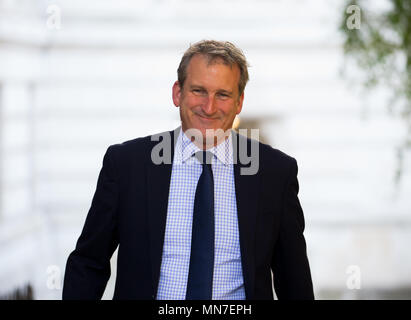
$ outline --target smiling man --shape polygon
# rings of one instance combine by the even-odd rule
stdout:
[[[110,258],[118,246],[117,274],[114,299],[176,299],[199,300],[224,299],[236,300],[251,299],[273,299],[273,286],[279,299],[313,299],[314,295],[304,236],[304,216],[298,197],[297,165],[295,159],[267,145],[246,138],[231,130],[235,116],[241,112],[244,99],[244,91],[248,78],[247,62],[241,50],[229,42],[211,41],[200,41],[186,50],[178,69],[178,78],[172,89],[174,105],[180,109],[181,127],[166,133],[136,139],[110,146],[105,154],[95,193],[85,224],[74,251],[70,255],[67,262],[63,292],[63,299],[100,299],[110,276]],[[258,169],[255,174],[241,175],[244,164],[236,160],[252,144],[258,144]],[[164,136],[163,141],[172,141],[171,163],[154,163],[152,154],[158,144],[157,136]]]

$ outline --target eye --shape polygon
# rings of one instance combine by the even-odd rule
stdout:
[[[225,93],[218,93],[218,96],[223,99],[229,98],[229,95]]]
[[[206,92],[202,89],[194,88],[196,89],[192,89],[192,92],[195,94],[203,94]]]

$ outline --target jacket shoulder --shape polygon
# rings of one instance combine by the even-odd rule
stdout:
[[[296,159],[290,155],[265,143],[259,142],[259,160],[260,166],[263,174],[288,177],[291,175],[296,175],[298,172],[298,168]]]
[[[263,160],[268,161],[273,161],[286,164],[292,162],[296,161],[295,158],[288,154],[278,149],[274,148],[268,144],[266,144],[261,142],[259,143],[260,147],[260,150]]]
[[[172,139],[173,135],[173,131],[164,131],[164,132],[136,138],[119,143],[110,145],[109,148],[110,149],[117,153],[129,153],[138,150],[141,152],[149,148],[158,143],[160,137],[170,136]]]
[[[119,143],[110,145],[107,150],[106,155],[114,158],[116,163],[117,161],[121,165],[129,164],[130,161],[137,162],[145,162],[151,159],[151,152],[153,148],[159,141],[163,137],[170,137],[172,142],[174,131],[166,131],[159,133],[155,134],[136,138]]]
[[[236,133],[239,139],[247,139],[247,145],[256,144],[258,145],[259,152],[259,156],[260,164],[264,165],[269,164],[274,164],[277,166],[281,166],[285,165],[288,166],[292,163],[297,161],[293,157],[278,149],[274,148],[270,145],[256,140],[245,136],[238,133]],[[247,148],[253,148],[252,147]]]
[[[292,177],[297,177],[298,173],[298,167],[296,159],[286,153],[267,144],[260,143],[260,166],[263,179],[268,179],[268,181],[276,180],[279,183],[287,183]]]

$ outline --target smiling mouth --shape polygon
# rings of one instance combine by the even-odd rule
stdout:
[[[209,121],[216,120],[216,118],[205,117],[201,115],[197,114],[196,115],[202,119]]]

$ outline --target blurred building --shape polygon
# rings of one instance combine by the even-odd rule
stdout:
[[[138,137],[176,128],[179,124],[179,115],[171,100],[171,87],[176,78],[176,69],[183,53],[190,43],[203,39],[230,40],[243,49],[251,65],[243,110],[240,116],[242,127],[259,128],[264,141],[295,157],[299,165],[300,197],[305,214],[308,251],[317,299],[348,299],[411,298],[411,253],[407,246],[411,241],[411,168],[406,168],[399,186],[395,187],[393,180],[397,161],[395,150],[405,132],[400,122],[388,115],[384,102],[385,91],[366,98],[360,96],[354,85],[350,86],[339,77],[343,57],[337,29],[342,10],[341,1],[309,0],[257,0],[196,1],[180,0],[135,1],[93,0],[62,0],[58,1],[0,0],[0,297],[31,284],[35,299],[60,299],[65,264],[68,254],[73,250],[91,203],[104,153],[109,145]],[[115,274],[115,254],[112,260],[112,277],[103,298],[112,298]]]

